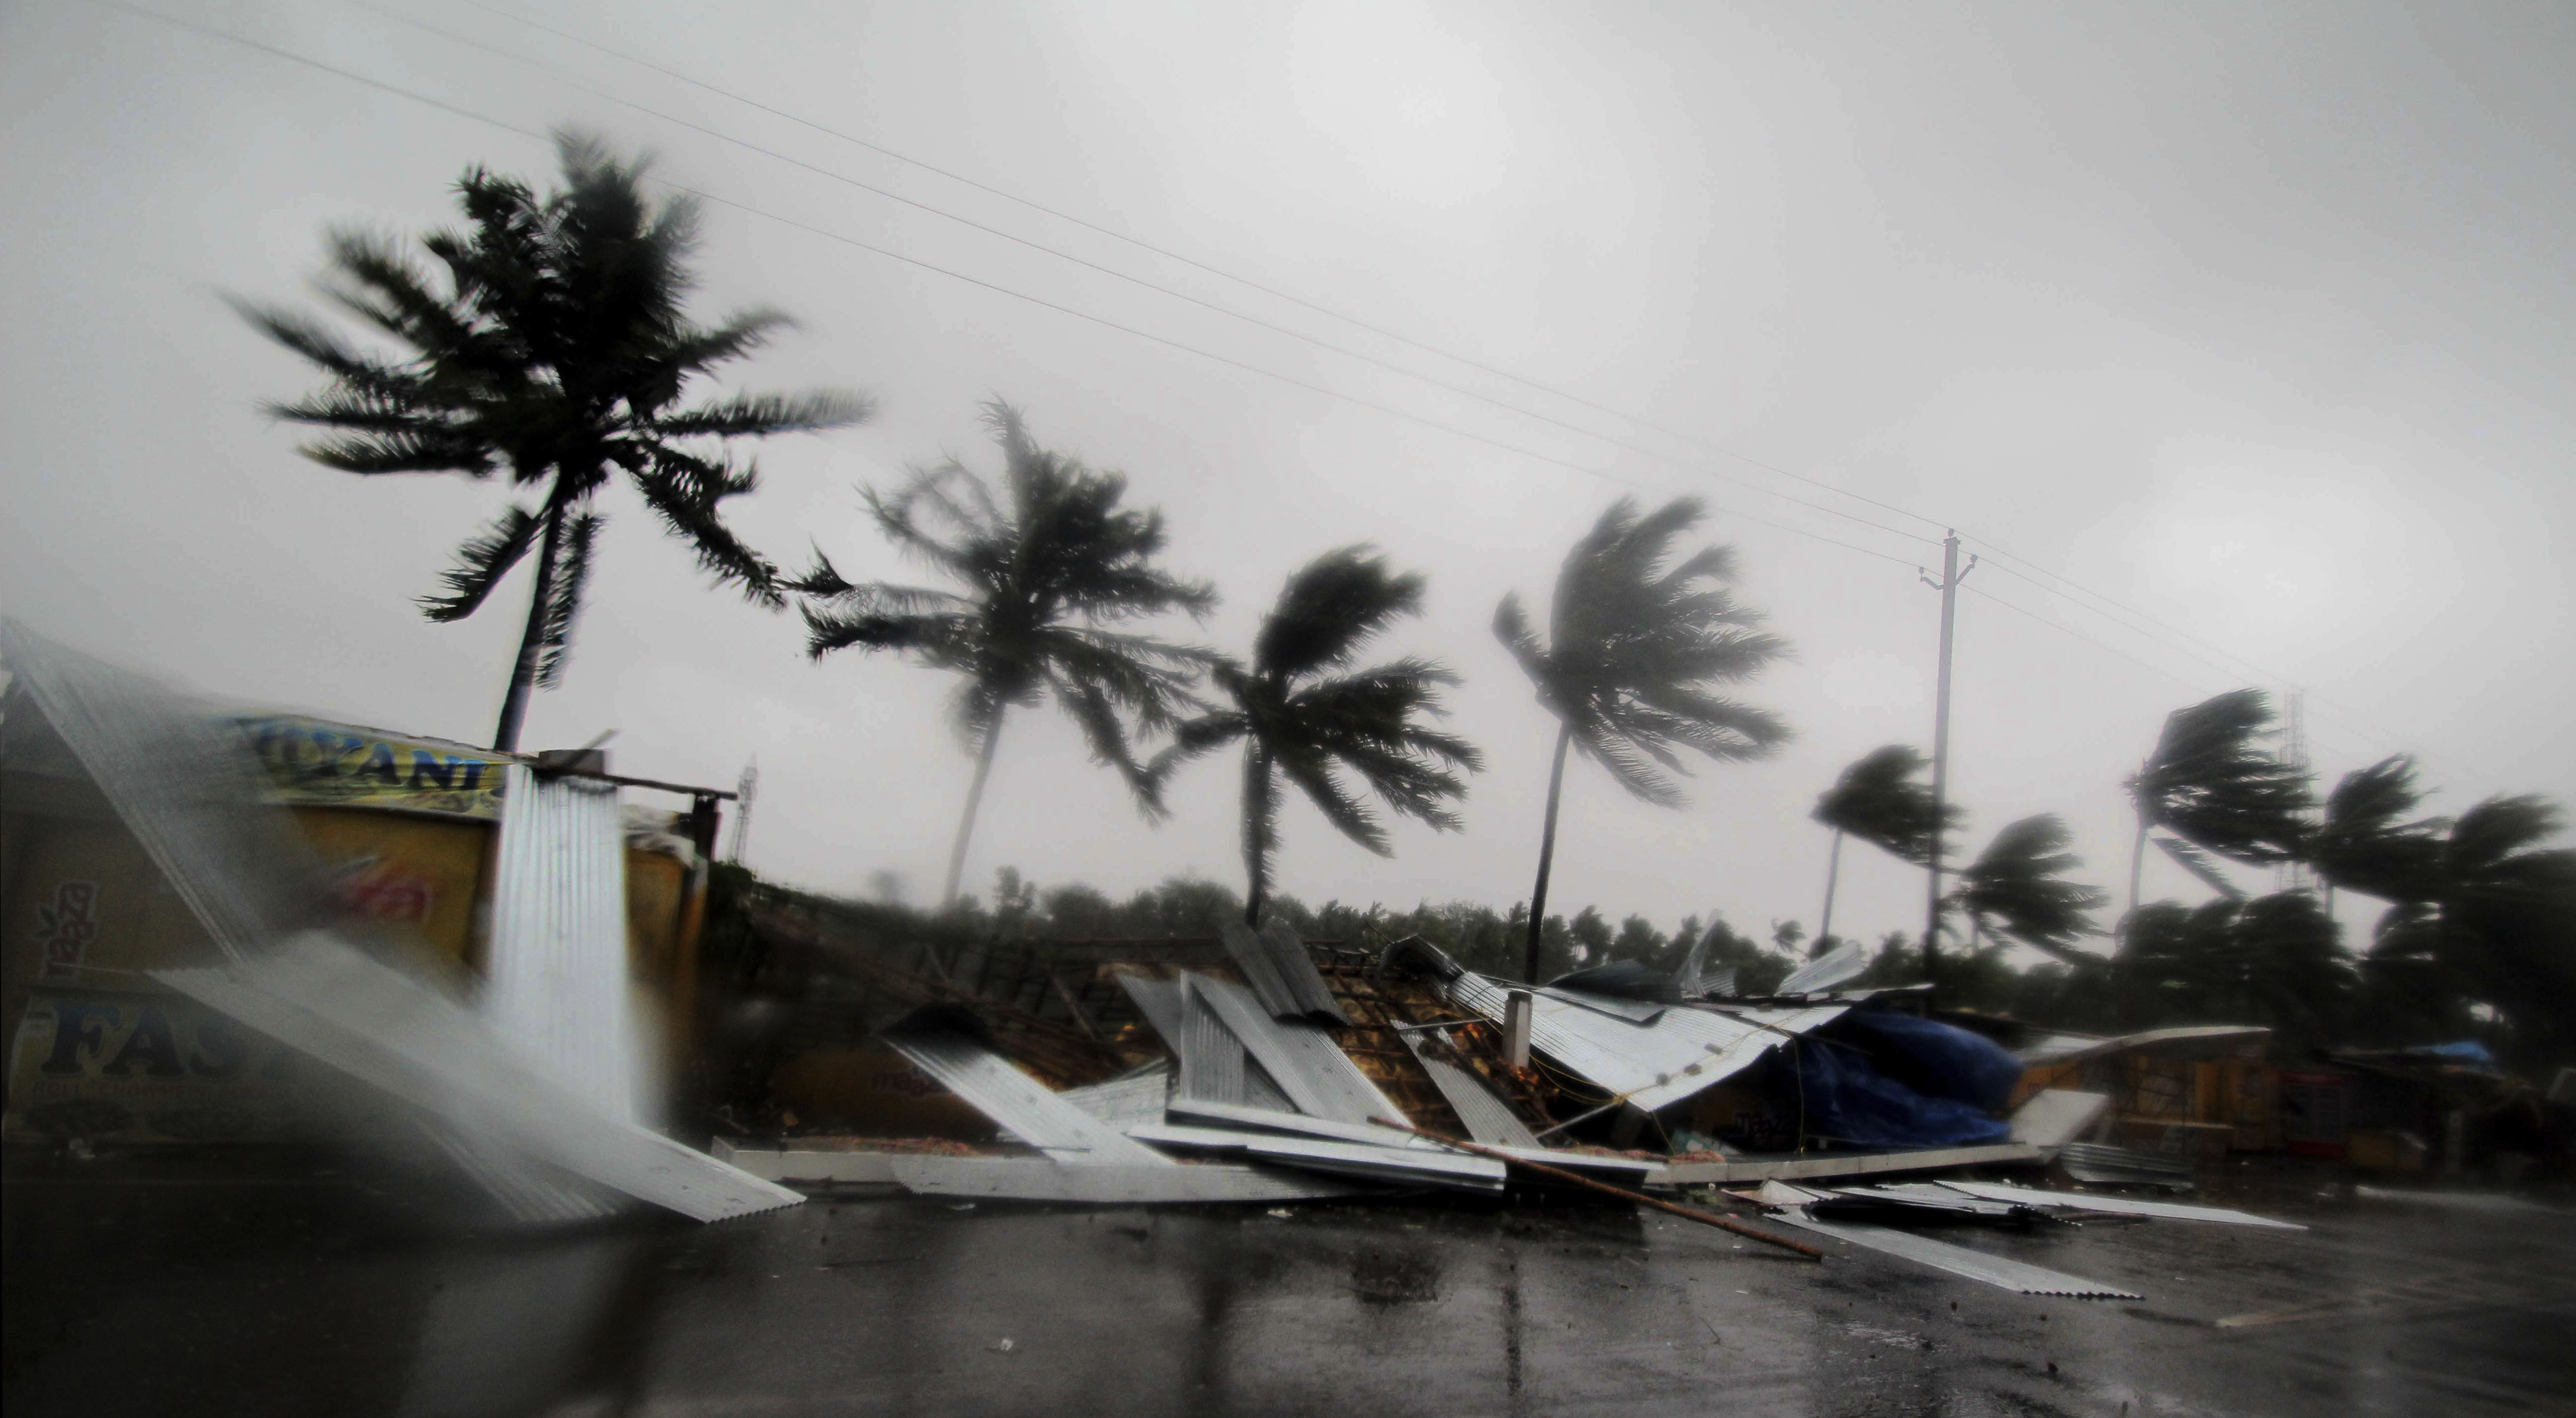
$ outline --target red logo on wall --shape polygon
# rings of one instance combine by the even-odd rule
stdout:
[[[404,873],[394,864],[373,856],[347,864],[333,892],[342,909],[361,918],[413,924],[426,922],[432,905],[433,891],[431,882]]]
[[[57,884],[51,903],[37,905],[37,934],[41,958],[41,977],[78,976],[88,946],[97,935],[97,883],[89,881],[62,881]]]

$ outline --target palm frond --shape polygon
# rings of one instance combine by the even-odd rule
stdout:
[[[739,394],[691,409],[652,416],[645,424],[661,437],[760,437],[825,430],[863,422],[875,410],[872,400],[841,391],[814,391],[796,395]]]
[[[2267,695],[2250,689],[2223,694],[2169,715],[2153,754],[2129,784],[2143,822],[2166,829],[2210,852],[2250,864],[2266,865],[2304,855],[2309,830],[2304,818],[2312,803],[2305,770],[2281,761],[2262,747],[2275,721]]]
[[[1777,715],[1719,696],[1712,686],[1751,679],[1788,651],[1785,641],[1759,629],[1761,617],[1735,602],[1726,587],[1735,565],[1726,548],[1709,547],[1675,560],[1673,544],[1706,515],[1696,499],[1678,498],[1649,512],[1624,497],[1610,506],[1566,555],[1552,599],[1549,640],[1543,644],[1514,594],[1497,606],[1494,630],[1535,684],[1542,703],[1568,727],[1575,743],[1633,794],[1660,805],[1679,806],[1685,801],[1676,779],[1687,772],[1681,752],[1727,762],[1761,756],[1788,738],[1789,728]]]
[[[1301,753],[1282,754],[1276,763],[1280,772],[1296,786],[1329,823],[1349,839],[1383,858],[1392,856],[1391,841],[1364,801],[1349,792],[1338,780],[1329,761],[1319,754]]]
[[[2100,933],[2091,916],[2111,900],[2105,890],[2063,879],[2083,862],[2068,849],[2073,839],[2064,821],[2055,814],[2039,814],[2006,825],[1975,860],[1962,870],[1953,898],[1973,917],[2004,934],[2065,960],[2091,963],[2097,958],[2075,949],[2076,940]]]
[[[535,682],[541,688],[557,684],[569,656],[575,625],[582,606],[593,558],[596,535],[605,518],[583,512],[568,518],[558,545],[554,573],[544,614],[541,656]]]
[[[634,479],[647,504],[696,555],[700,568],[713,574],[720,583],[737,584],[755,604],[776,608],[785,605],[777,567],[740,541],[720,517],[720,501],[751,490],[755,474],[747,467],[738,471],[655,443],[644,450],[651,464]]]
[[[1293,573],[1256,637],[1253,662],[1262,672],[1291,679],[1341,668],[1353,663],[1361,646],[1400,619],[1420,613],[1427,580],[1419,573],[1397,573],[1370,547],[1363,544],[1330,551]]]
[[[2244,900],[2246,894],[2225,877],[2218,869],[2210,854],[2185,839],[2161,834],[2151,834],[2149,840],[2171,859],[2211,889],[2228,900]]]
[[[542,519],[513,504],[496,522],[458,548],[458,564],[440,575],[445,592],[419,599],[424,614],[433,622],[448,623],[462,620],[479,608],[506,574],[524,557],[543,529]]]

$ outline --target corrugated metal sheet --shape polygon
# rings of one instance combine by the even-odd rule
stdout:
[[[1221,942],[1264,1009],[1282,1019],[1310,1017],[1346,1027],[1351,1023],[1324,984],[1301,937],[1284,923],[1273,919],[1257,932],[1229,919],[1220,925]]]
[[[641,1105],[655,1093],[646,1077],[629,982],[623,824],[615,786],[577,777],[539,778],[524,764],[507,765],[493,877],[491,942],[482,1007],[499,1034],[562,1085],[618,1118],[646,1122]]]
[[[1336,1181],[1245,1166],[1215,1165],[1180,1166],[1159,1158],[1160,1165],[1059,1166],[1039,1159],[975,1158],[899,1154],[887,1164],[897,1181],[913,1192],[926,1195],[1105,1205],[1267,1203],[1330,1198],[1358,1194],[1367,1188]]]
[[[1397,1035],[1409,1046],[1437,1089],[1463,1123],[1471,1140],[1491,1145],[1536,1148],[1542,1145],[1533,1132],[1483,1081],[1465,1069],[1425,1054],[1409,1031]]]
[[[226,958],[238,960],[323,919],[318,872],[310,850],[280,810],[264,810],[272,800],[265,775],[244,741],[159,683],[46,640],[10,619],[0,618],[0,658]]]
[[[2047,1149],[2060,1148],[2092,1126],[2108,1108],[2111,1101],[2108,1094],[2058,1089],[2043,1089],[2029,1097],[2010,1117],[2013,1138]]]
[[[2189,1158],[2146,1152],[2112,1145],[2075,1142],[2062,1146],[2055,1161],[2068,1175],[2083,1183],[2151,1185],[2190,1191],[2195,1185],[2194,1171]]]
[[[1241,986],[1194,972],[1188,977],[1193,991],[1208,1003],[1299,1112],[1336,1121],[1364,1124],[1371,1118],[1404,1116],[1319,1025],[1303,1020],[1270,1018]]]
[[[1445,1151],[1438,1142],[1410,1133],[1373,1125],[1348,1123],[1300,1113],[1203,1103],[1177,1098],[1169,1109],[1174,1116],[1210,1121],[1232,1128],[1292,1133],[1376,1146]]]
[[[1856,1245],[1894,1255],[1970,1279],[2027,1294],[2075,1298],[2142,1299],[2143,1295],[2050,1269],[1976,1251],[1907,1232],[1858,1223],[1825,1222],[1790,1211],[1773,1219]]]
[[[1123,972],[1114,976],[1117,983],[1157,1035],[1170,1047],[1177,1048],[1177,1041],[1182,1031],[1183,988],[1180,982],[1132,972]]]
[[[1649,1112],[1686,1098],[1737,1073],[1786,1041],[1782,1034],[1800,1035],[1839,1017],[1849,1007],[1841,1004],[1788,1009],[1721,1010],[1687,1007],[1668,1008],[1650,1023],[1635,1023],[1542,994],[1533,997],[1531,1046],[1587,1081]],[[1450,1002],[1499,1023],[1504,1019],[1506,984],[1468,971],[1445,986]]]
[[[1248,1058],[1246,1047],[1185,978],[1182,984],[1181,1026],[1175,1048],[1180,1062],[1180,1090],[1183,1096],[1213,1103],[1240,1105],[1247,1101],[1245,1074]]]
[[[1132,1131],[1140,1139],[1184,1151],[1235,1152],[1289,1166],[1405,1186],[1440,1185],[1483,1191],[1498,1190],[1508,1172],[1501,1163],[1432,1146],[1392,1147],[1329,1138],[1292,1136],[1244,1129],[1162,1124],[1140,1126]]]
[[[621,1199],[616,1194],[483,1139],[463,1134],[443,1123],[429,1123],[424,1129],[442,1151],[519,1221],[532,1224],[563,1223],[594,1219],[614,1214]]]
[[[936,1025],[896,1026],[881,1037],[938,1082],[1056,1162],[1067,1165],[1158,1165],[1169,1161],[1052,1092],[991,1049],[953,1029]]]
[[[1800,994],[1825,990],[1858,976],[1868,969],[1870,952],[1862,942],[1855,940],[1845,943],[1802,966],[1783,980],[1773,993],[1780,995]]]
[[[1158,1060],[1129,1075],[1090,1086],[1067,1090],[1058,1095],[1063,1101],[1121,1130],[1129,1123],[1161,1121],[1173,1083],[1173,1066],[1169,1060]]]
[[[1178,1061],[1177,1093],[1210,1101],[1263,1107],[1294,1108],[1293,1104],[1267,1071],[1249,1059],[1242,1044],[1189,989],[1187,979],[1167,980],[1131,973],[1118,975],[1117,980]]]
[[[621,1192],[705,1222],[797,1204],[802,1197],[603,1111],[528,1065],[499,1041],[487,1021],[411,978],[336,940],[311,932],[226,969],[155,971],[152,978],[324,1063],[431,1112],[473,1137],[507,1145]]]
[[[1986,1165],[2035,1162],[2041,1160],[2040,1149],[2025,1143],[2009,1143],[1891,1153],[1817,1153],[1804,1156],[1755,1158],[1712,1162],[1676,1162],[1666,1165],[1666,1179],[1677,1185],[1796,1179],[1837,1178]]]
[[[1634,999],[1552,986],[1540,986],[1534,993],[1552,999],[1614,1016],[1632,1023],[1650,1023],[1671,1007],[1667,1003]]]
[[[1507,1175],[1505,1165],[1480,1157],[1434,1150],[1398,1149],[1320,1139],[1253,1135],[1245,1150],[1253,1158],[1295,1168],[1405,1185],[1436,1185],[1475,1191],[1500,1191]]]
[[[2134,1199],[2116,1196],[2059,1192],[2041,1189],[1979,1182],[1943,1181],[1938,1185],[1979,1198],[2022,1205],[2073,1208],[2105,1213],[2305,1231],[2305,1226],[2230,1209]]]

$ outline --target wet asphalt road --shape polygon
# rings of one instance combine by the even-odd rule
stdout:
[[[2543,1210],[2465,1211],[2317,1197],[2312,1179],[2291,1178],[2258,1199],[2307,1233],[2159,1222],[1946,1237],[2144,1292],[2145,1302],[2029,1298],[1830,1242],[1821,1266],[1676,1219],[1584,1206],[1398,1202],[1263,1210],[1056,1210],[883,1198],[833,1200],[710,1228],[643,1216],[562,1235],[482,1228],[420,1187],[331,1176],[179,1177],[20,1167],[7,1183],[1,1400],[12,1418],[46,1415],[1093,1414],[2432,1414],[2576,1411],[2576,1216]]]

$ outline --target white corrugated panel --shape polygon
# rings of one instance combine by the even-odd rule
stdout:
[[[930,1077],[1058,1163],[1070,1165],[1164,1165],[1168,1160],[1048,1089],[993,1050],[955,1030],[937,1026],[897,1026],[880,1036]]]
[[[623,1120],[642,1120],[641,1102],[650,1096],[629,985],[623,825],[614,786],[577,777],[540,778],[522,764],[507,766],[492,898],[492,927],[484,1011],[498,1033],[566,1088]]]
[[[1403,1116],[1322,1027],[1305,1019],[1273,1019],[1242,986],[1195,972],[1187,977],[1193,993],[1206,1002],[1299,1111],[1318,1117],[1365,1125],[1371,1118]]]
[[[1649,1112],[1688,1097],[1747,1068],[1768,1051],[1845,1013],[1849,1006],[1830,1005],[1793,1009],[1746,1009],[1728,1012],[1688,1007],[1669,1007],[1649,1023],[1636,1023],[1543,994],[1532,995],[1531,1047],[1589,1082]],[[1449,1001],[1500,1024],[1509,985],[1469,971],[1446,984]]]
[[[312,932],[224,969],[156,971],[151,977],[327,1064],[427,1110],[473,1137],[519,1149],[593,1181],[706,1222],[799,1203],[802,1197],[605,1112],[503,1046],[485,1019],[338,940]]]

